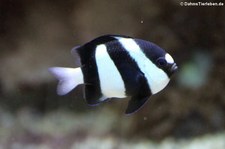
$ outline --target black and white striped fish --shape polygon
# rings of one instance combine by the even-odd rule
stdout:
[[[131,97],[126,110],[126,115],[136,111],[148,100],[150,96],[157,93],[163,89],[168,83],[172,74],[177,70],[177,66],[172,57],[161,48],[155,44],[147,41],[126,36],[118,35],[104,35],[93,40],[81,46],[76,47],[72,49],[72,53],[79,53],[81,63],[81,67],[77,68],[51,67],[50,71],[59,81],[57,91],[60,96],[66,94],[80,84],[84,84],[84,97],[89,105],[95,105],[114,97],[115,98],[120,98]]]

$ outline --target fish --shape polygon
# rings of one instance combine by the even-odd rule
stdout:
[[[151,96],[157,93],[166,87],[169,82],[172,75],[177,71],[178,67],[171,55],[167,53],[164,49],[153,43],[148,41],[123,35],[102,35],[80,46],[77,46],[70,51],[74,55],[79,55],[81,66],[76,68],[60,67],[52,67],[48,69],[59,81],[57,88],[57,93],[60,95],[64,95],[70,92],[79,85],[83,84],[84,90],[84,98],[88,105],[98,105],[103,102],[113,99],[130,97],[125,113],[126,114],[132,114],[139,110]]]

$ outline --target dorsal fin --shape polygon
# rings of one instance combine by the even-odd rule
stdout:
[[[87,43],[88,45],[90,43],[96,45],[102,44],[116,40],[119,38],[133,38],[128,36],[122,35],[117,35],[109,34],[107,35],[103,35],[94,39]]]
[[[110,35],[105,35],[108,36],[115,37],[128,38],[133,38],[133,37],[125,35],[112,34],[108,34]]]
[[[101,44],[106,44],[108,42],[115,41],[119,39],[117,38],[132,38],[132,37],[121,35],[105,35],[98,37],[92,40],[81,46],[77,46],[72,49],[71,52],[72,54],[76,56],[78,54],[81,59],[82,66],[83,64],[84,66],[87,62],[88,61],[93,58],[94,52],[97,46]]]
[[[71,54],[75,57],[77,57],[77,49],[81,47],[80,46],[76,46],[71,49]]]
[[[116,40],[117,39],[112,36],[108,35],[104,35],[99,37],[98,37],[94,39],[87,43],[87,44],[91,44],[90,43],[94,45],[104,44],[105,43]]]
[[[82,46],[76,46],[72,48],[71,51],[72,56],[74,57],[75,63],[77,66],[81,66],[80,57],[79,53],[78,55],[78,49]]]
[[[103,35],[92,40],[82,46],[75,46],[71,51],[72,55],[77,56],[77,54],[81,55],[81,54],[84,50],[85,49],[89,48],[90,49],[95,49],[96,46],[102,44],[106,44],[104,43],[110,42],[116,40],[118,40],[118,38],[131,38],[133,37],[122,35],[117,35],[110,34],[106,35]]]

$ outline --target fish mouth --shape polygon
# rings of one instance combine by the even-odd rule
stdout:
[[[177,71],[178,67],[176,63],[174,63],[171,68],[170,71],[173,73]]]

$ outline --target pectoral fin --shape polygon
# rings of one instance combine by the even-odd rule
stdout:
[[[139,110],[146,102],[149,98],[151,96],[142,97],[144,96],[137,95],[135,96],[133,96],[130,100],[128,104],[128,106],[125,113],[127,114],[131,114]]]

